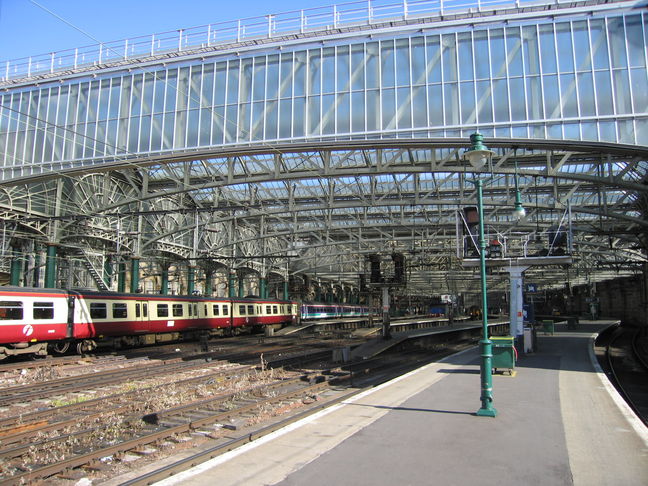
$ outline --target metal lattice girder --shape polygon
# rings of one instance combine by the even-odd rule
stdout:
[[[7,216],[5,223],[29,227],[41,241],[77,242],[109,252],[135,253],[154,259],[162,254],[179,259],[211,260],[233,268],[246,268],[264,274],[272,267],[282,267],[289,256],[290,274],[304,273],[354,283],[363,271],[364,257],[370,253],[399,251],[407,255],[410,274],[408,284],[412,293],[477,291],[471,270],[461,269],[456,256],[456,211],[476,203],[475,189],[465,180],[474,174],[463,158],[466,140],[392,140],[309,144],[213,154],[185,160],[144,161],[98,173],[83,171],[50,174],[18,185],[0,184],[0,205]],[[604,144],[492,139],[488,143],[496,152],[489,180],[484,192],[487,223],[503,234],[525,231],[542,234],[558,223],[569,205],[579,257],[568,277],[594,279],[599,275],[631,271],[646,260],[645,238],[648,153],[644,148]],[[556,265],[536,274],[547,285],[564,285],[566,269]],[[526,220],[519,224],[511,217],[516,176],[527,215]]]

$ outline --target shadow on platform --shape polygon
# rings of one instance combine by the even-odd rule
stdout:
[[[417,408],[403,407],[398,406],[394,407],[390,406],[376,405],[356,403],[350,403],[346,405],[352,406],[367,407],[377,409],[396,411],[420,412],[433,413],[445,414],[462,415],[477,415],[473,412],[459,411],[428,409]]]
[[[438,371],[439,373],[456,374],[480,374],[480,369],[439,369]],[[475,364],[476,366],[480,366],[476,363]]]

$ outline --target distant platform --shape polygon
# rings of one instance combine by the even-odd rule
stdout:
[[[396,330],[398,326],[392,326],[391,339],[385,339],[380,336],[373,339],[359,346],[352,350],[350,355],[352,360],[362,360],[372,358],[405,341],[433,335],[446,333],[481,329],[481,322],[475,321],[471,323],[458,323],[451,326],[446,325],[441,327],[432,327],[399,332]],[[509,320],[497,320],[489,323],[489,328],[505,325],[509,325]]]

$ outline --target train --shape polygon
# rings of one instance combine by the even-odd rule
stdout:
[[[302,303],[300,317],[301,321],[341,318],[364,317],[369,315],[369,310],[368,306],[348,304],[322,303],[310,302]]]
[[[133,294],[84,290],[46,289],[18,287],[0,287],[0,360],[15,355],[45,356],[49,354],[64,354],[71,350],[81,354],[89,353],[101,345],[114,348],[143,346],[163,342],[204,339],[219,335],[231,335],[247,330],[259,330],[269,326],[277,328],[315,319],[367,315],[367,308],[362,306],[308,303],[303,305],[296,301],[254,298],[229,298],[148,294]]]
[[[197,339],[220,334],[231,334],[247,329],[296,324],[299,318],[299,304],[293,301],[251,298],[217,298],[193,296],[134,294],[79,290],[21,288],[1,287],[0,292],[0,359],[17,354],[44,356],[50,351],[56,354],[64,354],[73,346],[80,355],[92,351],[99,345],[108,345],[117,348],[125,346],[133,347],[163,342]]]

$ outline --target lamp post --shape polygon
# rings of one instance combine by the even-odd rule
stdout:
[[[483,212],[483,180],[476,178],[469,181],[475,185],[477,190],[478,215],[479,219],[478,227],[479,231],[481,286],[482,306],[482,337],[480,341],[481,357],[480,371],[481,383],[481,408],[475,413],[479,416],[497,417],[497,410],[493,407],[492,388],[492,343],[488,336],[488,322],[487,313],[488,307],[487,298],[486,265],[485,257],[486,243],[484,235]],[[474,169],[479,170],[491,160],[493,152],[483,145],[483,136],[477,133],[470,135],[471,147],[464,153],[464,157],[468,159]]]

